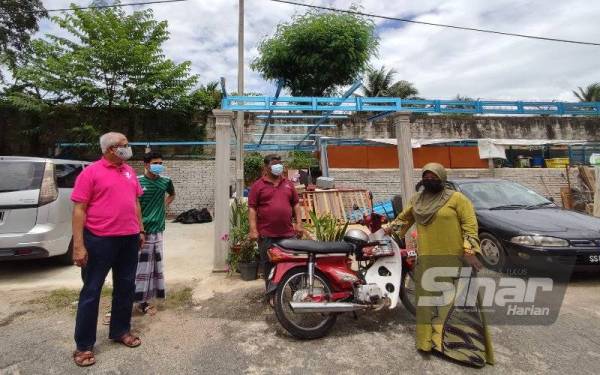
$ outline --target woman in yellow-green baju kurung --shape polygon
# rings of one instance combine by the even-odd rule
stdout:
[[[415,272],[417,311],[416,345],[417,349],[427,352],[434,350],[460,362],[483,368],[486,362],[493,365],[494,360],[490,336],[479,304],[469,309],[454,306],[454,299],[442,306],[419,306],[419,298],[428,296],[439,295],[423,288],[421,278],[424,273],[433,267],[456,267],[457,271],[462,267],[471,265],[476,268],[481,266],[474,254],[479,251],[478,226],[473,206],[469,200],[461,193],[445,188],[446,174],[444,167],[436,163],[430,163],[424,167],[422,185],[426,188],[421,192],[417,193],[403,211],[390,225],[389,231],[398,231],[402,237],[414,223],[416,224],[418,257]],[[456,276],[437,281],[453,282],[456,291],[459,270]]]

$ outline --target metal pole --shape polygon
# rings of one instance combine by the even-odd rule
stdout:
[[[329,166],[327,150],[327,141],[322,139],[320,139],[320,160],[322,176],[327,177],[329,177]]]
[[[242,197],[244,188],[244,116],[244,112],[238,110],[236,120],[236,133],[237,137],[236,148],[236,193],[237,197]],[[244,0],[239,0],[238,33],[238,95],[244,95]]]

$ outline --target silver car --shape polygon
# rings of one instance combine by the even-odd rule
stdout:
[[[72,236],[71,221],[73,205],[70,197],[76,178],[89,163],[81,161],[23,157],[0,156],[0,260],[44,258],[57,256],[64,264],[72,264],[71,256],[72,250],[71,240]]]

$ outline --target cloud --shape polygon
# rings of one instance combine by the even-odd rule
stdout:
[[[600,47],[549,42],[441,28],[375,19],[380,40],[379,55],[371,60],[372,65],[378,67],[384,65],[399,72],[397,79],[405,79],[414,83],[424,98],[451,98],[458,94],[475,98],[539,100],[544,99],[575,100],[570,90],[600,80],[596,65],[600,58]],[[600,42],[597,21],[600,10],[600,3],[583,0],[564,2],[550,2],[543,0],[496,0],[484,1],[462,0],[398,0],[392,1],[364,0],[359,3],[365,12],[438,23],[451,24],[560,38]],[[182,3],[152,5],[156,19],[168,21],[171,38],[164,46],[165,54],[177,62],[191,60],[193,72],[199,74],[203,83],[225,76],[229,92],[237,91],[237,35],[238,19],[237,0],[190,0]],[[245,89],[271,95],[274,91],[273,82],[266,82],[256,73],[250,70],[249,63],[257,54],[256,47],[261,39],[273,33],[278,23],[287,21],[296,13],[303,13],[305,8],[276,3],[266,0],[245,0]],[[347,8],[357,1],[335,0],[301,0],[311,4]],[[66,7],[71,1],[49,0],[43,2],[48,9]],[[57,32],[57,26],[44,20],[41,32]],[[86,1],[78,1],[78,5],[88,5]]]

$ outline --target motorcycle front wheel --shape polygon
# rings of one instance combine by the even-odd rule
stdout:
[[[403,304],[408,311],[414,316],[416,315],[416,286],[414,278],[414,270],[405,270],[402,276],[400,292],[400,298]]]
[[[293,336],[300,339],[313,339],[320,338],[326,335],[336,322],[337,315],[330,313],[294,313],[289,302],[310,302],[308,294],[308,272],[307,268],[297,268],[289,271],[283,278],[276,290],[275,299],[275,312],[278,320],[283,327]],[[330,284],[322,273],[316,270],[313,280],[313,290],[323,294],[323,299],[327,301],[331,295],[332,291]]]

